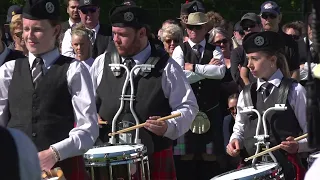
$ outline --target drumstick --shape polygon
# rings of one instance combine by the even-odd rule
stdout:
[[[100,119],[98,119],[98,124],[101,125],[105,125],[109,123],[106,121],[104,121]]]
[[[280,149],[280,144],[271,148],[256,154],[257,155],[254,155],[244,159],[244,161],[248,161],[255,158],[259,157],[270,152]],[[300,136],[294,139],[296,141],[302,140],[303,139],[307,137],[308,137],[308,133],[305,134]]]
[[[144,123],[140,124],[127,128],[117,131],[118,132],[109,133],[109,136],[112,136],[123,133],[134,130],[138,128],[144,127],[143,126],[147,123]],[[174,114],[167,116],[157,119],[157,121],[163,121],[173,118],[181,116],[181,113],[176,113],[178,114]]]

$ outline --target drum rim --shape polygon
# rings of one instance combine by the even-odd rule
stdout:
[[[212,180],[214,180],[225,175],[236,172],[242,170],[246,169],[253,168],[253,165],[248,165],[250,166],[246,166],[239,169],[232,170],[216,176],[211,179]],[[269,162],[271,163],[258,163],[254,165],[256,166],[269,165],[273,165],[271,164],[277,165],[268,170],[272,170],[271,171],[276,169],[276,168],[280,170],[281,172],[281,168],[279,164],[277,163],[273,163]],[[251,176],[256,175],[257,175],[260,173],[256,174],[251,175]]]

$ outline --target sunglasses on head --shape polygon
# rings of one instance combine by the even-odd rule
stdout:
[[[90,13],[94,13],[98,10],[97,9],[96,7],[83,7],[85,8],[81,8],[80,11],[84,14],[88,14],[90,11]]]
[[[202,25],[187,25],[187,29],[191,30],[195,30],[193,29],[197,30],[201,30],[202,29]]]
[[[214,44],[219,44],[217,45],[224,44],[228,43],[228,40],[227,39],[224,39],[214,42]]]
[[[267,18],[274,19],[278,16],[277,15],[270,13],[262,13],[261,16],[263,19],[269,19]]]
[[[295,40],[299,40],[300,38],[300,36],[296,35],[288,35],[290,36]]]
[[[172,41],[177,44],[177,43],[181,42],[177,39],[167,39],[164,41],[168,44],[171,44]]]
[[[250,29],[251,29],[255,27],[257,25],[253,23],[251,24],[244,24],[242,27],[244,31],[248,31],[250,27]]]
[[[15,35],[16,36],[20,38],[22,37],[23,32],[21,31],[19,32],[14,33]]]

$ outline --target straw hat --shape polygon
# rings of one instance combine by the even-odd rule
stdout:
[[[187,23],[185,24],[190,25],[202,25],[208,23],[208,21],[206,15],[202,12],[196,12],[194,13],[190,13],[188,17]]]

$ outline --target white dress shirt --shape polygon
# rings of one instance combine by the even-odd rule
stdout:
[[[195,69],[194,71],[184,70],[185,62],[184,55],[182,50],[180,46],[177,46],[174,50],[172,56],[172,57],[181,67],[183,69],[186,76],[190,84],[194,83],[201,80],[208,78],[209,79],[221,79],[224,77],[226,69],[224,62],[224,58],[221,50],[220,47],[216,46],[216,48],[213,52],[213,58],[221,61],[221,65],[214,65],[204,64],[206,65],[197,64],[195,65]],[[205,39],[199,43],[201,46],[200,52],[201,54],[201,59],[203,56],[206,43]],[[190,45],[193,49],[196,44],[189,39],[190,40],[187,41]]]
[[[2,42],[0,40],[0,43],[4,44],[3,45],[4,50],[3,51],[0,55],[0,65],[3,64],[8,55],[9,55],[10,51],[9,48]]]
[[[72,41],[71,28],[70,28],[65,32],[61,47],[61,54],[65,56],[75,58],[75,54],[73,49],[72,46]],[[100,24],[98,22],[98,24],[94,29],[90,29],[92,30],[96,33],[93,34],[95,34],[95,38],[93,39],[96,39],[97,34],[100,28]]]
[[[164,136],[169,138],[173,140],[176,139],[188,131],[190,127],[193,120],[198,112],[198,107],[196,99],[194,94],[187,80],[184,75],[182,70],[176,62],[171,58],[170,58],[162,74],[162,87],[165,97],[169,99],[169,104],[172,109],[171,115],[180,112],[182,115],[179,117],[166,121],[168,125],[167,131],[165,132]],[[94,89],[97,89],[101,81],[103,73],[105,53],[97,57],[92,66],[90,72],[93,82]],[[146,48],[136,55],[132,57],[137,65],[142,64],[148,59],[151,54],[151,47],[149,44]]]
[[[92,147],[99,133],[99,130],[97,120],[97,113],[93,89],[92,88],[92,84],[88,70],[82,63],[77,60],[73,60],[70,65],[66,75],[69,91],[71,95],[76,127],[71,130],[68,138],[65,139],[52,145],[59,153],[61,160],[83,154]],[[8,91],[13,74],[15,64],[15,60],[11,60],[0,67],[0,125],[6,126],[9,119],[8,115],[9,111],[8,106]],[[41,56],[44,61],[43,69],[44,75],[48,71],[60,55],[58,49],[54,49],[54,50],[44,54]],[[29,53],[29,59],[30,69],[36,57],[31,53]],[[56,133],[59,133],[58,129]]]
[[[301,129],[302,129],[303,133],[307,133],[306,109],[306,91],[304,87],[298,83],[293,83],[291,89],[289,90],[288,99],[290,105],[294,112],[299,124]],[[246,115],[240,113],[238,112],[242,111],[245,106],[243,96],[243,91],[242,91],[239,96],[237,106],[237,113],[234,126],[233,129],[233,133],[230,138],[230,141],[234,139],[239,139],[240,141],[241,146],[243,146],[242,140],[243,141],[244,130],[247,122],[245,121],[247,120]],[[268,81],[270,83],[277,87],[279,87],[283,76],[282,72],[278,69],[271,77]],[[298,142],[299,144],[299,152],[306,152],[312,150],[308,147],[307,138],[305,138]],[[265,83],[265,81],[259,78],[257,80],[257,91],[258,91],[261,85]],[[272,94],[274,87],[270,90]]]
[[[72,21],[69,17],[68,22],[70,27],[71,27],[75,24],[77,23],[72,22]]]

